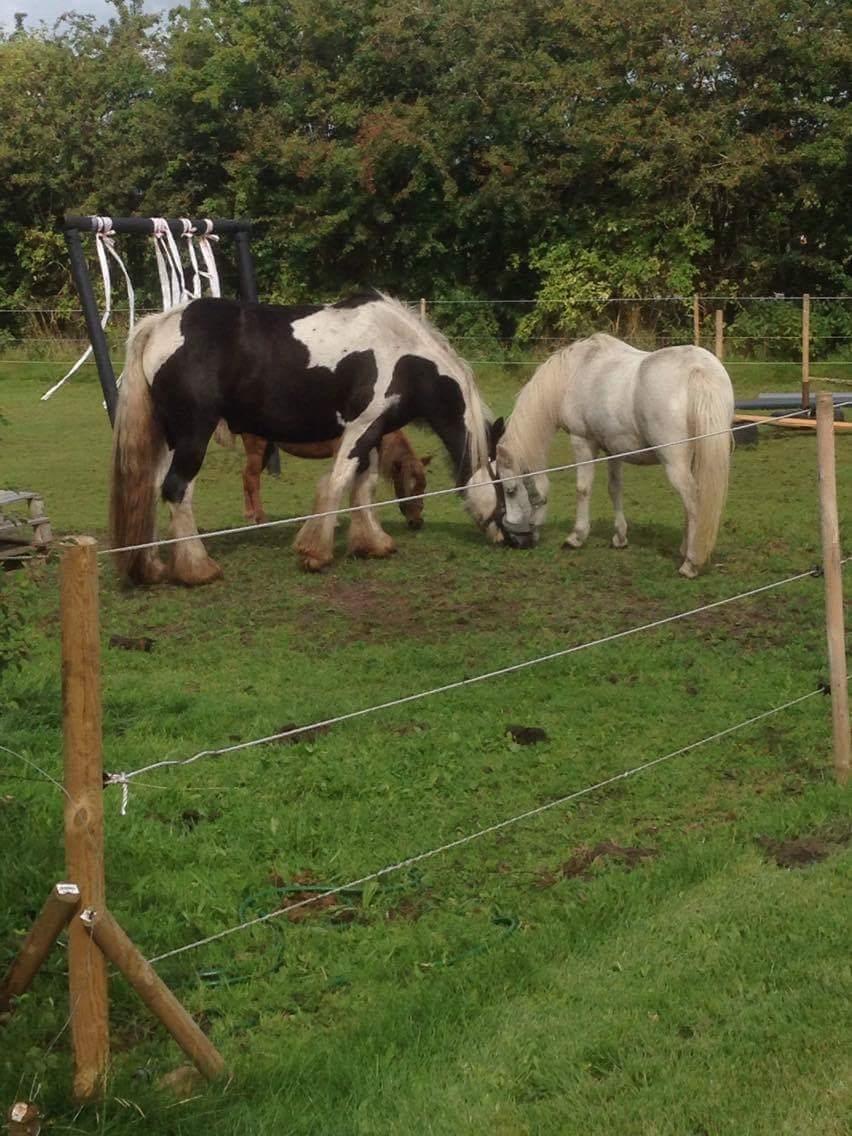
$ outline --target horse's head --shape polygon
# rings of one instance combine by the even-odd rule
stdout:
[[[505,499],[502,485],[496,480],[495,460],[498,443],[506,426],[502,417],[487,425],[488,439],[488,454],[486,463],[479,468],[474,470],[465,487],[465,500],[468,510],[477,524],[493,543],[502,543],[504,539],[503,520],[505,509]]]
[[[546,474],[531,473],[523,468],[503,444],[499,444],[496,451],[495,470],[504,501],[500,525],[505,541],[509,547],[520,549],[532,548],[537,544],[546,515],[549,481]]]
[[[414,498],[401,502],[399,508],[406,520],[408,527],[414,530],[420,529],[423,524],[423,500],[420,495],[425,492],[427,483],[425,470],[431,461],[431,455],[419,457],[412,452],[394,459],[391,466],[391,474],[397,498]]]

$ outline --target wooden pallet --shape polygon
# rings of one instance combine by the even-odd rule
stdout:
[[[52,531],[49,519],[45,512],[43,498],[39,494],[30,491],[0,490],[0,561],[16,562],[26,558],[37,552],[44,551],[52,541]],[[14,507],[25,506],[26,514],[22,516]]]

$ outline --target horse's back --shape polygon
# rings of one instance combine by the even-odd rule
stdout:
[[[690,383],[694,384],[697,376],[733,408],[733,398],[729,375],[717,358],[704,348],[688,345],[666,347],[647,353],[602,332],[571,345],[565,352],[570,377],[563,415],[565,428],[589,438],[611,453],[658,445],[688,435],[690,396]]]

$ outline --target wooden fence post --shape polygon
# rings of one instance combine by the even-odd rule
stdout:
[[[699,295],[696,292],[693,296],[693,340],[695,346],[700,346],[701,338]]]
[[[715,315],[715,353],[720,362],[724,355],[724,333],[723,310],[716,308]]]
[[[61,563],[61,638],[65,789],[65,841],[67,878],[79,887],[81,906],[103,909],[105,905],[103,834],[103,774],[102,757],[98,570],[95,540],[81,536],[64,550]],[[74,1061],[74,1097],[79,1100],[90,1100],[103,1092],[109,1055],[107,962],[79,918],[70,924],[68,954],[71,1032]]]
[[[801,401],[802,409],[809,412],[810,408],[810,392],[809,355],[810,333],[810,294],[804,294],[802,298],[802,386]]]
[[[426,299],[421,297],[420,302],[420,317],[422,321],[426,322],[427,303]]]
[[[842,785],[848,780],[850,767],[850,730],[843,606],[843,588],[836,490],[834,412],[833,399],[829,393],[819,393],[816,400],[817,412],[818,467],[826,613],[826,623],[832,708],[834,763],[836,781]]]

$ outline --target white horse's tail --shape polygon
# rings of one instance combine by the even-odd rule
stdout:
[[[220,447],[234,449],[236,444],[236,437],[230,430],[225,420],[220,418],[213,435],[213,439]]]
[[[730,380],[724,371],[720,374],[704,367],[694,367],[689,374],[688,387],[688,427],[690,436],[708,435],[693,443],[692,471],[697,487],[697,526],[694,549],[695,566],[699,567],[707,562],[715,546],[727,493],[733,440],[730,430],[734,408]]]
[[[147,543],[155,539],[157,502],[156,495],[158,471],[168,451],[164,434],[155,414],[149,386],[143,367],[143,354],[149,339],[158,327],[163,315],[157,313],[139,322],[128,339],[124,379],[120,389],[113,434],[110,522],[111,543],[114,548]],[[137,583],[153,583],[160,577],[159,564],[152,549],[136,549],[114,555],[120,576]]]

